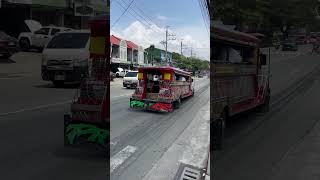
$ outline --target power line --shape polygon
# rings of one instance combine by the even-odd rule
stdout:
[[[124,11],[120,16],[113,24],[111,28],[116,24],[127,11],[130,7],[131,5],[134,1],[135,0],[132,0]],[[117,0],[117,2],[118,2],[118,1]]]
[[[147,16],[147,20],[148,19],[155,25],[159,27],[160,27],[162,26],[158,24],[151,19],[155,19],[151,17],[150,19],[150,16],[146,15],[149,14],[144,12],[146,11],[143,11],[147,9],[145,7],[144,10],[143,10],[138,6],[137,5],[137,0],[134,5],[146,18]]]
[[[139,13],[133,9],[131,6],[130,9],[136,13],[134,14],[136,14],[140,17],[151,26],[152,25],[154,25],[159,26],[153,22],[149,17],[144,14],[146,13],[143,13],[143,12],[136,4],[135,2],[133,5],[136,9],[140,11],[142,13]],[[124,0],[121,1],[125,2]]]
[[[210,34],[209,30],[208,25],[207,23],[208,23],[206,18],[205,18],[207,14],[204,9],[205,9],[204,5],[202,4],[202,0],[198,0],[198,2],[201,13],[204,23],[206,29],[208,33],[209,36]]]
[[[161,30],[161,28],[157,29],[154,29],[151,25],[150,27],[150,23],[145,20],[148,24],[147,24],[142,20],[146,18],[144,18],[135,11],[131,7],[129,8],[131,11],[128,10],[128,12],[131,16],[142,24],[149,29],[151,29],[153,32],[158,33],[163,33],[158,31]],[[121,7],[125,9],[125,7],[118,1],[116,1]],[[128,4],[125,4],[126,3],[122,0],[124,4],[126,5]]]

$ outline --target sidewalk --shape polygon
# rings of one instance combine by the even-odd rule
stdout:
[[[309,134],[308,134],[295,146],[290,150],[276,167],[273,171],[273,176],[271,176],[270,180],[320,180],[320,122],[318,122]]]
[[[186,129],[171,146],[155,164],[154,164],[152,169],[147,173],[143,180],[173,180],[178,170],[181,163],[187,164],[201,169],[207,167],[208,152],[209,154],[210,130],[209,123],[210,119],[209,117],[210,115],[209,110],[210,112],[209,100],[206,105],[201,108],[195,118]],[[208,179],[211,176],[207,176]]]

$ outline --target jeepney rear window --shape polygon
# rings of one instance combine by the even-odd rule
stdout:
[[[158,70],[152,70],[144,72],[147,74],[147,93],[159,93],[160,89],[160,82],[163,78],[162,76],[162,72]]]

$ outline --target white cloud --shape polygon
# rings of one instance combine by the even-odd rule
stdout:
[[[168,20],[168,17],[160,15],[159,16],[158,14],[157,19],[164,21]]]
[[[183,47],[193,47],[193,54],[195,54],[199,57],[209,60],[210,50],[210,39],[206,30],[199,26],[186,26],[184,27],[174,27],[174,30],[172,31],[169,30],[169,33],[176,33],[176,40],[169,41],[168,46],[168,51],[180,53],[180,47],[181,37],[183,40]],[[111,31],[111,34],[118,36],[121,38],[131,41],[146,48],[153,44],[158,48],[164,49],[164,46],[159,42],[165,40],[165,28],[161,28],[155,25],[150,26],[152,27],[147,27],[138,21],[134,21],[126,28],[122,30],[118,31]],[[184,55],[190,56],[190,48],[182,50]]]

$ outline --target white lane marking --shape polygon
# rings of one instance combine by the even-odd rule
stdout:
[[[0,117],[3,116],[14,114],[21,113],[21,112],[32,111],[41,109],[51,107],[65,104],[73,102],[70,100],[68,101],[62,102],[50,104],[37,106],[35,107],[22,109],[15,111],[8,112],[0,114]]]
[[[137,150],[137,148],[133,146],[127,145],[129,146],[127,146],[116,154],[116,155],[111,158],[110,163],[110,169],[111,167],[110,171],[111,173],[118,167],[128,158]]]

